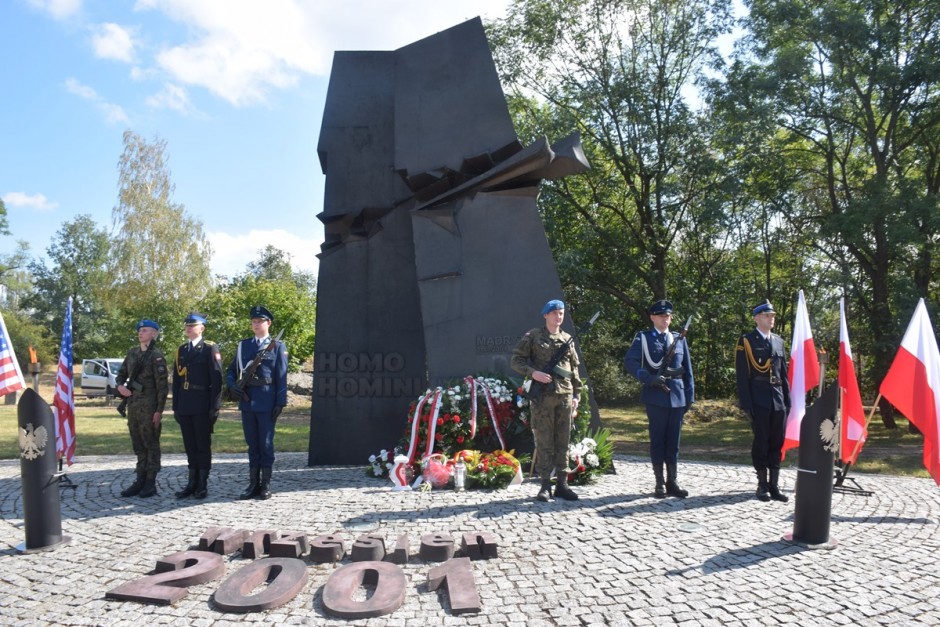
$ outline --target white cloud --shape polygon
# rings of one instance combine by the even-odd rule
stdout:
[[[58,20],[62,20],[76,14],[82,7],[83,0],[29,0],[30,4],[35,7],[50,14],[54,18]]]
[[[92,44],[95,57],[114,60],[131,63],[135,60],[135,43],[131,30],[114,23],[104,23],[95,27],[92,37]]]
[[[37,212],[49,212],[58,207],[58,203],[54,202],[50,202],[44,194],[39,193],[31,195],[21,192],[10,192],[1,196],[5,206],[12,208],[17,207],[21,207],[31,209]]]
[[[92,88],[79,82],[79,81],[73,78],[68,78],[65,83],[66,89],[70,92],[84,99],[91,100],[98,100],[98,93]]]
[[[65,83],[67,91],[89,101],[93,102],[96,106],[103,114],[105,118],[109,123],[119,124],[129,124],[129,119],[121,106],[105,101],[92,87],[85,85],[73,78],[68,78]]]
[[[244,272],[248,264],[258,260],[260,252],[270,243],[290,256],[292,268],[297,271],[309,271],[316,277],[318,270],[318,260],[315,255],[319,252],[319,242],[302,238],[295,234],[282,229],[268,229],[266,230],[253,230],[246,234],[232,235],[222,232],[211,232],[206,235],[213,250],[210,264],[213,274],[233,277]]]
[[[146,103],[153,108],[174,110],[185,114],[193,110],[187,90],[183,87],[169,83],[165,83],[161,91],[147,98]]]
[[[268,0],[262,4],[254,0],[138,0],[135,9],[156,10],[187,26],[191,39],[183,43],[167,42],[156,56],[158,65],[177,82],[203,87],[235,105],[263,102],[269,90],[291,87],[304,75],[328,75],[335,50],[394,50],[480,14],[490,18],[502,16],[509,0],[348,0],[344,2],[306,2],[302,0]]]

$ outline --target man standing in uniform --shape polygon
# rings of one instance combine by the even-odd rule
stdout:
[[[536,498],[544,503],[551,499],[551,473],[556,473],[555,496],[567,500],[578,500],[578,496],[567,484],[568,450],[573,418],[578,407],[582,385],[578,372],[579,361],[573,344],[569,343],[563,357],[551,372],[546,371],[554,355],[572,337],[560,328],[565,316],[565,304],[560,300],[551,300],[543,307],[544,326],[530,330],[520,340],[512,353],[511,368],[533,380],[530,390],[531,420],[535,442],[536,469],[541,479],[541,487]]]
[[[781,452],[785,437],[786,418],[790,408],[790,393],[787,375],[788,365],[783,338],[771,332],[775,322],[775,312],[770,302],[766,301],[751,310],[757,328],[740,337],[737,343],[735,363],[737,385],[740,407],[749,414],[753,433],[752,460],[758,479],[757,498],[762,501],[774,500],[787,503],[788,497],[780,492],[778,485]]]
[[[222,397],[222,373],[221,356],[218,348],[213,342],[205,341],[202,336],[207,322],[204,314],[190,313],[185,320],[185,331],[188,341],[177,349],[173,379],[172,406],[175,418],[180,427],[188,464],[188,483],[182,490],[175,493],[176,498],[184,498],[192,495],[197,499],[204,499],[207,495],[207,481],[211,466],[211,434],[220,409]]]
[[[242,416],[242,424],[248,451],[250,478],[249,485],[239,498],[243,499],[258,498],[264,500],[271,498],[270,483],[273,464],[275,459],[273,442],[276,419],[287,404],[287,352],[283,342],[269,348],[252,378],[244,384],[244,389],[239,389],[237,385],[242,373],[251,363],[257,352],[265,349],[273,341],[269,334],[273,318],[272,312],[261,306],[254,306],[250,312],[251,324],[254,337],[242,340],[227,372],[226,381],[230,390],[242,397],[239,406]]]
[[[646,310],[653,325],[652,329],[638,333],[625,356],[624,369],[642,384],[641,399],[646,408],[650,441],[650,455],[655,477],[654,498],[664,498],[668,495],[680,498],[688,497],[688,491],[680,487],[677,481],[677,464],[681,430],[685,413],[694,402],[694,381],[688,344],[685,339],[680,340],[678,334],[669,330],[673,312],[673,304],[666,300],[658,300]],[[676,341],[675,351],[668,365],[664,375],[660,375],[665,355]],[[667,473],[664,478],[664,464]]]
[[[130,349],[117,374],[117,392],[127,400],[126,415],[133,449],[137,457],[135,481],[120,494],[125,497],[137,495],[141,497],[151,497],[157,494],[155,479],[161,467],[160,437],[162,426],[162,415],[169,389],[168,372],[164,354],[153,345],[159,334],[160,326],[152,320],[143,319],[136,326],[140,346]]]

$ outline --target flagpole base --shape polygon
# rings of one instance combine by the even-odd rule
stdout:
[[[801,547],[816,550],[832,550],[838,546],[838,542],[836,539],[830,538],[827,542],[816,544],[807,543],[794,538],[793,533],[791,532],[783,535],[783,540],[797,545]]]
[[[71,542],[71,536],[62,536],[62,539],[58,542],[45,546],[33,548],[27,548],[25,542],[21,543],[14,548],[20,554],[29,554],[52,551],[65,545]]]

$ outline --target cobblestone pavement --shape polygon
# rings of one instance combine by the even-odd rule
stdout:
[[[692,493],[688,499],[653,499],[650,465],[637,458],[617,457],[616,473],[579,489],[580,502],[535,503],[536,484],[528,480],[520,490],[489,492],[393,492],[385,481],[367,478],[360,467],[306,467],[306,454],[280,454],[275,467],[272,500],[238,501],[248,469],[242,456],[216,456],[206,501],[173,499],[187,476],[183,457],[167,456],[158,479],[160,494],[152,499],[121,498],[119,494],[133,479],[133,461],[126,457],[79,458],[68,474],[78,487],[62,491],[62,525],[71,542],[50,551],[20,554],[15,549],[25,541],[19,461],[0,462],[0,601],[0,625],[238,625],[243,624],[496,625],[940,625],[940,490],[931,480],[860,475],[859,480],[874,496],[833,495],[830,538],[838,544],[831,550],[805,548],[782,539],[793,527],[795,469],[783,469],[782,478],[791,503],[761,503],[753,498],[753,472],[740,465],[680,463],[680,482]],[[307,584],[293,600],[275,609],[249,614],[222,613],[212,600],[221,580],[194,586],[172,607],[105,599],[110,588],[154,572],[156,559],[194,546],[209,526],[341,534],[349,545],[364,531],[382,534],[391,551],[399,535],[410,534],[411,558],[402,568],[407,582],[405,604],[389,616],[345,621],[324,613],[321,591],[336,566],[309,564]],[[484,611],[454,616],[446,592],[428,590],[429,564],[418,557],[420,536],[441,530],[459,539],[464,532],[491,532],[499,539],[498,558],[470,563]],[[236,552],[224,558],[229,575],[250,562]]]

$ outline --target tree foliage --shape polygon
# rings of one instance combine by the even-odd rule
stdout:
[[[62,225],[45,252],[53,265],[47,266],[45,261],[35,259],[30,265],[34,290],[23,302],[23,307],[32,311],[33,319],[60,334],[63,326],[66,306],[69,297],[73,298],[72,317],[73,351],[77,360],[99,356],[109,348],[109,338],[101,321],[108,319],[109,309],[106,299],[111,280],[110,265],[110,239],[106,231],[98,227],[89,215],[81,215]]]
[[[190,216],[183,205],[173,201],[174,186],[171,179],[165,141],[158,138],[148,142],[130,130],[124,133],[124,149],[118,164],[118,202],[112,213],[116,233],[112,242],[111,269],[113,281],[110,298],[121,310],[115,321],[125,326],[143,317],[155,319],[163,325],[181,323],[187,313],[210,292],[211,284],[210,259],[211,251],[200,221]]]
[[[246,272],[217,287],[201,305],[201,310],[207,314],[209,322],[205,336],[219,344],[227,366],[234,357],[238,341],[251,335],[249,312],[253,306],[261,304],[271,311],[275,318],[271,331],[275,335],[280,329],[284,330],[283,340],[288,348],[288,359],[290,370],[299,370],[303,363],[313,355],[316,303],[315,282],[308,273],[297,273],[292,270],[289,255],[269,244],[260,254],[258,260],[249,263]]]

